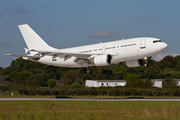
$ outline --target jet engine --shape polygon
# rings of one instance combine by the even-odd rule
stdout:
[[[138,59],[140,60],[135,60],[123,62],[121,64],[128,67],[137,67],[145,65],[144,64],[144,60],[142,59]]]
[[[41,58],[39,54],[35,54],[32,58],[33,60],[37,61]]]
[[[104,55],[99,55],[95,56],[88,61],[90,62],[88,63],[93,64],[97,66],[103,66],[111,64],[112,60],[112,56],[108,54]]]

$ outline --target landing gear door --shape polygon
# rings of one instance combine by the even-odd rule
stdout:
[[[143,39],[141,40],[140,41],[140,49],[142,49],[146,48],[146,41],[147,40]]]

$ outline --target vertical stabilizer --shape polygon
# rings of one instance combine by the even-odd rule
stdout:
[[[56,50],[56,49],[50,46],[37,34],[36,33],[33,29],[30,29],[32,28],[28,26],[30,25],[24,24],[22,25],[20,25],[18,26],[22,35],[29,50],[33,50],[31,49],[38,50]]]

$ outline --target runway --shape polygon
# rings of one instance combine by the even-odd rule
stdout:
[[[180,101],[180,98],[0,98],[0,101],[52,101],[50,100],[55,101]]]

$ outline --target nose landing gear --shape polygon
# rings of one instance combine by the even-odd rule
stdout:
[[[148,67],[148,58],[146,56],[144,59],[145,64],[144,62],[144,66],[147,67]]]

